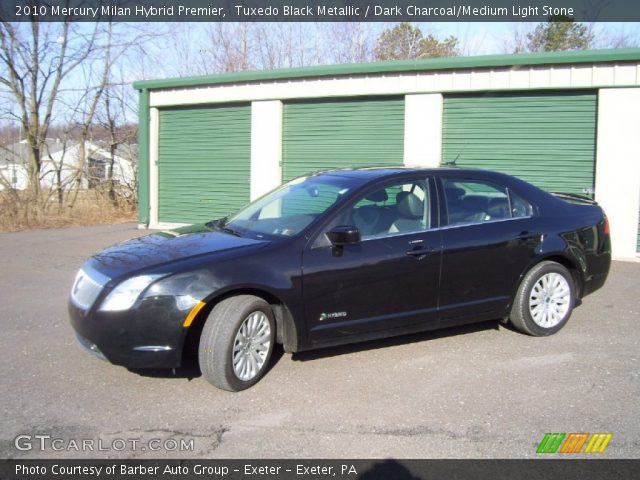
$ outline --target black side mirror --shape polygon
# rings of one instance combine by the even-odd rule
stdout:
[[[361,240],[360,232],[357,227],[353,226],[346,226],[337,226],[328,232],[326,234],[332,245],[337,246],[352,245],[359,244]]]

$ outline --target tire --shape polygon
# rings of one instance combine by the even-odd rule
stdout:
[[[246,389],[258,382],[266,372],[276,338],[275,324],[272,311],[268,303],[258,297],[247,295],[240,295],[223,300],[213,308],[204,326],[200,339],[198,354],[200,368],[203,376],[209,383],[221,389],[234,392]]]
[[[518,289],[510,315],[510,321],[515,328],[524,333],[534,336],[546,336],[556,333],[566,324],[570,317],[575,303],[575,285],[571,273],[562,265],[552,261],[543,261],[532,268],[525,276]]]

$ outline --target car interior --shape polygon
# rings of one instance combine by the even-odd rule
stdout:
[[[444,180],[444,185],[449,225],[459,225],[526,217],[533,215],[533,206],[513,191],[509,191],[504,187],[481,181]]]
[[[407,184],[374,191],[355,205],[351,212],[350,223],[358,227],[363,238],[372,237],[389,233],[398,233],[416,231],[424,228],[427,224],[427,217],[425,207],[425,193],[422,185],[414,184]]]
[[[449,222],[450,225],[473,223],[511,218],[509,203],[506,193],[468,193],[465,189],[458,187],[446,187],[445,192]]]
[[[424,186],[417,184],[408,184],[389,187],[372,192],[356,203],[350,213],[349,222],[359,228],[362,238],[374,237],[385,234],[417,231],[428,226],[428,212],[425,208],[425,195]],[[531,206],[525,201],[514,194],[511,203],[506,188],[482,182],[472,182],[445,180],[445,191],[449,225],[460,225],[487,222],[531,215]]]

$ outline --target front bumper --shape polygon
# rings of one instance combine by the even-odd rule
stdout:
[[[87,339],[76,333],[77,340],[81,347],[82,347],[90,354],[104,361],[108,361],[104,355],[99,349],[96,345]]]
[[[174,297],[157,297],[144,300],[131,309],[120,312],[101,312],[94,307],[85,311],[70,301],[68,307],[71,324],[78,336],[81,345],[95,355],[103,358],[114,364],[132,368],[178,368],[181,363],[183,346],[187,331],[182,325],[187,313],[177,308]]]

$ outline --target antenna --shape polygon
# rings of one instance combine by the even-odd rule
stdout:
[[[459,158],[466,148],[467,144],[468,146],[468,141],[458,153],[456,157],[451,161],[445,162],[443,165],[455,167],[458,165],[456,163]]]

